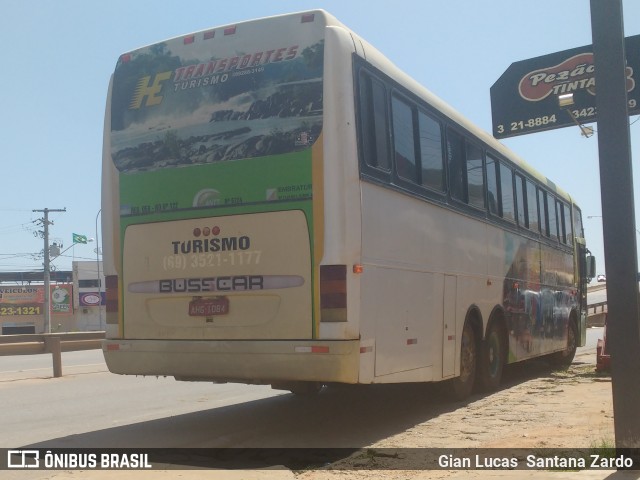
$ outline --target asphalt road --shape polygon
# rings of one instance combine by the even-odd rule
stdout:
[[[237,404],[245,404],[282,394],[265,386],[249,386],[233,384],[216,385],[209,383],[193,383],[177,382],[172,378],[118,376],[108,372],[100,350],[63,353],[63,378],[52,378],[51,355],[0,357],[0,394],[4,415],[0,416],[0,447],[11,447],[31,445],[63,447],[90,446],[101,447],[154,446],[173,446],[183,441],[188,442],[189,437],[178,439],[173,435],[175,427],[168,427],[161,433],[156,433],[157,419],[172,423],[181,416],[202,411],[212,411]],[[142,433],[137,435],[131,431]]]
[[[302,398],[264,386],[177,382],[173,378],[135,377],[114,375],[107,370],[100,350],[63,353],[63,378],[52,378],[51,355],[0,357],[0,395],[3,413],[0,417],[0,447],[13,448],[27,446],[60,447],[287,447],[364,446],[411,424],[408,418],[431,416],[441,408],[452,408],[440,403],[437,385],[382,385],[359,388],[333,388],[316,398]],[[579,354],[593,353],[602,329],[589,329],[587,346],[579,349]],[[372,423],[380,427],[372,432]]]

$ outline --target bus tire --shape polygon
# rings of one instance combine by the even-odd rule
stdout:
[[[578,341],[578,334],[577,323],[574,315],[572,315],[569,320],[567,334],[567,344],[564,350],[552,354],[548,357],[552,366],[560,368],[568,368],[572,363],[576,352]]]
[[[457,377],[448,381],[449,396],[454,400],[458,401],[463,400],[469,396],[473,389],[476,375],[477,359],[477,351],[476,334],[470,322],[466,321],[463,329],[460,356],[460,375]]]
[[[481,348],[479,370],[478,368],[480,386],[483,391],[494,391],[500,386],[504,366],[506,362],[507,354],[507,346],[505,333],[502,323],[493,320],[490,324]]]

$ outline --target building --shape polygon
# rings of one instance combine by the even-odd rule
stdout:
[[[51,272],[50,292],[51,318],[51,332],[99,331],[104,330],[105,312],[104,276],[101,262],[89,261],[73,261],[72,271],[57,271]],[[0,334],[43,333],[45,329],[44,314],[44,295],[43,272],[5,272],[0,275]]]

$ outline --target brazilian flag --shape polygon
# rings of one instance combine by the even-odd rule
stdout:
[[[74,233],[72,235],[73,243],[87,244],[88,242],[87,236]]]

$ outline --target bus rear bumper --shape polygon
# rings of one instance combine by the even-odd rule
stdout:
[[[140,340],[108,339],[103,341],[102,348],[106,363],[112,373],[130,375],[174,376],[178,380],[197,381],[232,382],[255,384],[267,384],[280,381],[301,381],[357,383],[360,351],[358,340],[336,341],[247,341],[211,340],[203,341],[185,340]]]

